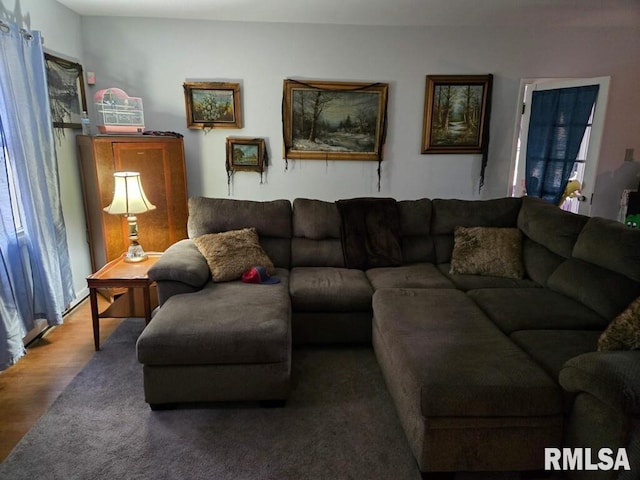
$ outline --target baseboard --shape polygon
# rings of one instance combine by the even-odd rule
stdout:
[[[36,324],[23,338],[23,344],[25,347],[45,333],[50,328],[45,319],[37,319]],[[85,288],[76,293],[76,297],[63,312],[63,317],[68,314],[83,301],[89,296],[89,288]]]
[[[67,314],[77,306],[89,296],[89,291],[88,287],[86,287],[81,290],[77,292],[76,291],[76,296],[75,298],[69,305],[63,314],[63,316]]]

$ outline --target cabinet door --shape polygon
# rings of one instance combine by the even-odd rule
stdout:
[[[112,143],[113,155],[113,171],[133,171],[140,172],[142,185],[146,195],[156,209],[137,215],[140,243],[145,251],[163,251],[174,242],[186,237],[186,222],[187,218],[186,193],[182,147],[180,142],[116,142]],[[122,243],[114,238],[107,246],[107,258],[114,258],[121,254],[128,246],[128,231],[126,219],[122,218],[120,224]],[[113,177],[110,183],[102,192],[113,192]],[[109,198],[106,204],[111,203]]]

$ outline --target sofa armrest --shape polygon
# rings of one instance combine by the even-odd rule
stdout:
[[[169,247],[155,264],[149,269],[148,274],[149,278],[157,282],[169,281],[172,282],[180,282],[196,289],[201,289],[210,278],[210,270],[206,261],[191,239],[186,239],[177,242]]]
[[[612,408],[620,410],[627,414],[640,415],[640,351],[614,351],[585,353],[568,360],[564,365],[559,376],[559,382],[565,390],[572,392],[587,392]]]

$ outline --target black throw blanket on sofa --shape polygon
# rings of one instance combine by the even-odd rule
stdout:
[[[400,233],[401,229],[398,206],[395,199],[388,198],[357,198],[353,199],[341,200],[336,202],[341,219],[341,238],[346,267],[364,270],[370,268],[392,266],[398,266],[402,264],[402,255],[400,243]]]

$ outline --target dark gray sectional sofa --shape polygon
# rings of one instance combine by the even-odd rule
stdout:
[[[260,202],[197,197],[189,199],[189,237],[255,226],[262,246],[274,264],[281,284],[265,286],[236,282],[212,283],[207,263],[190,238],[171,246],[149,273],[158,285],[160,308],[137,342],[137,351],[144,370],[145,398],[155,408],[182,402],[228,400],[284,401],[288,395],[292,345],[311,343],[371,343],[421,472],[543,470],[546,447],[625,448],[633,469],[640,472],[640,350],[596,352],[599,335],[640,293],[640,232],[613,221],[570,214],[534,198],[507,198],[483,201],[424,199],[397,202],[402,264],[363,269],[346,268],[341,235],[341,217],[336,203],[307,199]],[[517,227],[522,233],[522,260],[526,274],[522,279],[450,273],[455,229],[459,227]],[[587,478],[617,478],[618,472],[589,472]]]

